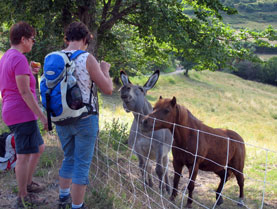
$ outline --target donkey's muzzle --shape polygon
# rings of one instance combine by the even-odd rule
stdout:
[[[148,121],[148,118],[143,118],[145,119],[142,119],[141,123],[142,129],[143,131],[147,131],[151,130],[152,126],[151,128],[152,124],[151,126],[149,119]]]

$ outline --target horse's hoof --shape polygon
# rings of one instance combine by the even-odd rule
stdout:
[[[238,203],[236,204],[240,207],[244,206],[244,202],[243,199],[240,199]]]
[[[220,195],[220,197],[217,202],[217,206],[221,205],[222,203],[223,205],[223,199]]]

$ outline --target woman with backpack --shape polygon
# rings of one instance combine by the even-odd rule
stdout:
[[[5,52],[0,61],[0,89],[2,97],[2,119],[14,134],[17,157],[15,170],[18,189],[17,208],[25,208],[26,205],[39,205],[45,202],[32,193],[41,192],[44,189],[39,184],[32,181],[32,177],[40,157],[45,147],[37,123],[37,118],[39,118],[47,131],[47,119],[39,107],[35,89],[37,83],[33,74],[38,72],[39,68],[32,68],[29,64],[27,59],[24,53],[30,52],[35,42],[35,30],[28,24],[24,22],[18,22],[11,27],[10,32],[10,40],[11,48]]]
[[[89,182],[88,175],[94,151],[94,147],[98,131],[98,119],[99,113],[98,108],[97,93],[96,85],[104,94],[112,94],[113,86],[112,80],[109,75],[110,64],[104,61],[99,64],[96,59],[92,54],[86,52],[81,54],[73,61],[75,64],[75,69],[74,73],[81,92],[83,103],[91,105],[91,114],[79,119],[78,120],[67,125],[56,125],[56,129],[61,143],[64,154],[64,158],[59,173],[59,208],[73,207],[73,209],[78,208],[85,208],[84,203],[84,199],[86,188]],[[71,54],[78,50],[86,50],[92,37],[86,25],[81,22],[72,22],[65,31],[65,39],[67,46],[62,52],[70,55]]]

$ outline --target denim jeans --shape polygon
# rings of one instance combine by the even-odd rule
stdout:
[[[98,115],[90,115],[90,116],[83,118],[79,120],[73,124],[64,126],[56,126],[56,128],[62,147],[64,154],[64,158],[60,169],[59,174],[62,178],[71,179],[73,183],[81,185],[86,185],[90,182],[88,178],[90,166],[92,159],[94,151],[95,142],[97,137],[98,129]]]

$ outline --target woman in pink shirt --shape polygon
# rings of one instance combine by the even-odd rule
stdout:
[[[3,56],[0,61],[0,89],[2,97],[2,118],[5,123],[10,129],[14,133],[16,145],[17,160],[15,169],[16,173],[16,178],[18,185],[18,189],[17,208],[23,208],[26,203],[33,205],[37,205],[44,202],[31,193],[42,191],[43,188],[38,184],[31,180],[40,156],[44,150],[45,146],[37,124],[37,117],[41,120],[45,130],[48,128],[47,119],[41,110],[38,104],[35,89],[36,85],[36,81],[33,73],[37,73],[40,68],[31,68],[28,63],[28,61],[24,54],[30,52],[35,42],[35,30],[28,24],[24,22],[19,22],[12,26],[10,30],[10,41],[11,47]]]

